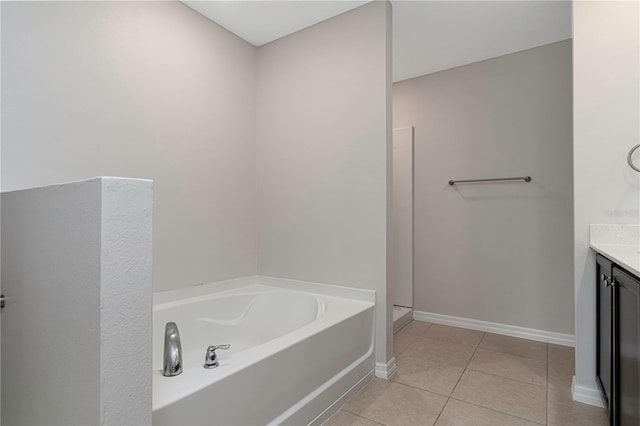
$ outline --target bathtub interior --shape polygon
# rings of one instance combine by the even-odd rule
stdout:
[[[284,279],[257,276],[238,279],[154,295],[153,425],[191,425],[214,424],[238,425],[261,424],[320,424],[344,396],[373,376],[374,360],[374,321],[375,293],[371,291]],[[164,328],[167,321],[177,322],[181,334],[184,370],[180,376],[166,377],[161,375]],[[207,345],[232,343],[232,350],[218,352],[220,367],[209,371],[202,368]]]
[[[197,365],[203,361],[206,348],[210,345],[231,344],[231,349],[218,352],[220,361],[234,354],[270,341],[299,329],[319,318],[325,312],[326,306],[317,298],[312,295],[257,286],[253,286],[249,292],[230,294],[223,293],[186,299],[154,306],[153,321],[153,370],[161,370],[163,366],[163,352],[165,323],[172,321],[177,324],[180,334],[184,366]]]

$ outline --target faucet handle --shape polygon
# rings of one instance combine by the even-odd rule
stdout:
[[[208,351],[211,350],[223,349],[224,350],[230,349],[231,344],[224,344],[222,345],[213,345],[208,347]]]
[[[208,347],[206,352],[205,359],[204,368],[210,369],[215,368],[219,366],[217,359],[217,355],[215,351],[218,349],[222,349],[225,350],[230,348],[231,344],[225,344],[223,345],[212,345]]]

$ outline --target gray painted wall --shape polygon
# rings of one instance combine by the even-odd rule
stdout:
[[[391,152],[391,4],[377,1],[256,49],[178,2],[70,3],[2,3],[2,151],[2,190],[84,178],[99,174],[152,178],[155,186],[154,215],[154,291],[159,291],[246,275],[261,274],[378,290],[379,301],[386,301],[388,193]],[[377,319],[380,326],[381,359],[391,354],[390,307],[382,302]]]
[[[150,181],[112,178],[98,179],[6,193],[2,193],[2,289],[8,304],[3,308],[2,399],[2,424],[95,425],[151,424],[152,397],[151,354],[152,218],[152,186]]]
[[[256,49],[179,2],[2,2],[2,191],[82,179],[98,175],[123,176],[153,179],[155,184],[154,225],[154,290],[158,291],[256,273],[255,222],[255,89]]]
[[[387,2],[373,2],[261,47],[258,54],[257,117],[258,269],[259,274],[376,290],[378,299],[378,335],[377,361],[386,362],[393,352],[385,336],[391,323],[386,289],[387,259],[387,193],[390,181],[391,119],[390,111],[391,77],[390,21],[391,5]]]
[[[100,271],[101,181],[92,180],[56,190],[55,187],[2,194],[2,289],[8,298],[7,305],[3,310],[3,343],[13,343],[2,355],[3,424],[100,424]],[[82,241],[82,244],[68,244],[69,241]],[[74,366],[69,370],[61,365]],[[63,368],[53,368],[56,363]]]
[[[593,223],[626,224],[640,224],[640,176],[626,164],[627,151],[640,142],[640,4],[636,2],[610,1],[580,1],[573,3],[574,28],[573,51],[574,73],[574,118],[575,242],[576,386],[591,389],[591,400],[599,401],[595,380],[595,255],[589,248],[589,225]],[[634,159],[637,164],[640,160],[638,156]]]
[[[416,310],[562,333],[573,334],[572,223],[572,125],[571,44],[569,40],[397,83],[393,87],[394,127],[415,126],[414,285],[414,306]],[[448,186],[447,180],[518,176],[531,175],[533,182]]]

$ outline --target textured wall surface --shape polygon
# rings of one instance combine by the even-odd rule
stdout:
[[[2,424],[87,425],[151,424],[151,418],[151,219],[151,181],[109,178],[86,181],[6,193],[2,193],[2,289],[8,300],[3,312],[2,336],[5,347],[2,358]]]
[[[100,293],[101,346],[100,351],[101,386],[101,425],[151,424],[152,402],[152,372],[150,367],[152,362],[152,259],[152,216],[153,204],[152,181],[112,178],[102,178]]]
[[[101,182],[97,179],[70,185],[14,192],[2,194],[2,290],[8,299],[2,314],[2,339],[6,347],[2,355],[2,424],[100,424],[100,258]]]

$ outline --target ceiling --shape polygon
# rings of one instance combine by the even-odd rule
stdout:
[[[502,1],[497,0],[445,1],[393,0],[393,80],[399,81],[507,54],[571,38],[572,25],[571,2],[560,0],[545,1],[535,0]],[[312,0],[278,1],[263,0],[259,1],[184,1],[187,5],[255,46],[262,45],[367,3],[367,1],[332,1]]]

